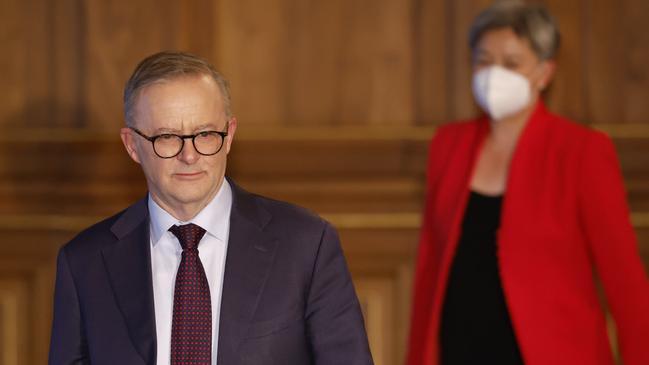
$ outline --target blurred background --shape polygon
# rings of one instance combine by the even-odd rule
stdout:
[[[400,364],[403,357],[409,318],[411,277],[418,235],[428,140],[438,124],[476,115],[470,89],[470,57],[466,40],[469,23],[490,0],[111,0],[3,0],[0,4],[0,82],[4,91],[0,98],[0,364],[46,364],[48,350],[56,250],[81,229],[124,208],[146,193],[143,175],[124,152],[117,132],[122,124],[122,87],[138,60],[164,48],[189,51],[209,59],[232,83],[233,109],[240,123],[228,168],[230,176],[248,190],[300,204],[325,216],[338,227],[363,307],[376,365]],[[546,98],[551,110],[610,134],[617,146],[644,264],[649,267],[649,4],[643,0],[542,0],[559,21],[563,36],[557,77]]]

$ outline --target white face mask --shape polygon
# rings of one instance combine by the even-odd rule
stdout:
[[[531,97],[531,87],[527,78],[520,74],[497,65],[493,65],[485,68],[476,73],[473,78],[473,90],[474,96],[479,106],[495,121],[511,116],[521,111],[529,104]]]

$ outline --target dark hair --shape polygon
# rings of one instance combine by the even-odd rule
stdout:
[[[183,76],[202,75],[210,76],[216,83],[220,89],[223,100],[224,108],[227,118],[231,118],[231,111],[230,107],[231,101],[228,81],[207,61],[197,56],[188,53],[173,51],[164,51],[149,56],[142,60],[137,66],[130,77],[125,86],[123,95],[124,111],[124,117],[127,125],[134,126],[133,113],[133,108],[140,91],[147,86],[162,80],[167,80]]]
[[[481,37],[488,31],[504,28],[510,28],[521,38],[528,40],[534,52],[540,59],[545,60],[553,58],[560,45],[560,36],[558,27],[556,22],[546,8],[538,4],[528,4],[515,0],[506,0],[496,2],[481,12],[475,19],[470,29],[469,36],[469,47],[474,50]]]

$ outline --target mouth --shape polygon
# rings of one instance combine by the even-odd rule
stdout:
[[[196,180],[202,178],[204,174],[204,172],[200,171],[201,172],[181,173],[176,173],[173,175],[176,179],[189,181],[194,180]]]

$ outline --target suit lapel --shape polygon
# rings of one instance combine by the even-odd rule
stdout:
[[[254,196],[242,190],[230,181],[233,192],[233,204],[231,214],[230,231],[226,261],[219,323],[218,358],[218,364],[226,364],[234,362],[237,355],[237,348],[249,325],[252,320],[273,262],[278,241],[273,237],[268,235],[263,229],[271,218],[269,213],[259,206]]]
[[[111,229],[119,241],[104,249],[102,253],[116,300],[125,319],[132,342],[146,364],[154,364],[156,359],[156,339],[155,320],[149,239],[149,225],[147,203],[147,199],[142,199],[124,212]]]
[[[547,145],[549,140],[548,133],[549,133],[547,120],[548,114],[543,103],[539,102],[520,136],[510,164],[506,195],[503,204],[503,212],[501,220],[501,227],[528,230],[532,233],[540,218],[535,215],[543,212],[544,201],[540,192],[546,191],[546,183],[548,160]],[[521,202],[525,202],[525,206],[529,210],[527,214],[515,214],[520,211]],[[522,243],[516,241],[516,246]],[[507,242],[503,246],[507,246]]]

